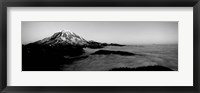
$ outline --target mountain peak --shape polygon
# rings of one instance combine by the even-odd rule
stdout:
[[[69,30],[61,30],[60,32],[63,34],[75,34]]]
[[[73,32],[72,32],[69,30],[62,30],[59,32],[55,33],[50,37],[44,39],[39,42],[42,42],[44,44],[54,45],[59,44],[74,44],[72,45],[76,44],[74,45],[80,45],[87,44],[87,41],[83,38],[79,36]]]
[[[70,30],[61,30],[62,33],[70,32]]]

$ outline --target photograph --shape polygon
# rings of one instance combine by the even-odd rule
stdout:
[[[21,32],[22,54],[22,71],[178,71],[178,21],[21,21]]]
[[[199,51],[200,32],[199,19],[200,11],[200,0],[123,0],[37,0],[33,1],[29,0],[3,0],[0,4],[1,11],[0,16],[2,29],[0,39],[1,52],[0,71],[1,75],[0,82],[0,92],[5,93],[15,92],[26,93],[79,93],[99,93],[117,92],[120,93],[167,93],[168,91],[174,93],[199,93],[200,87],[198,83],[200,75],[198,67],[200,67],[199,58]]]

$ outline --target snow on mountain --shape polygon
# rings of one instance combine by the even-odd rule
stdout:
[[[88,43],[88,41],[87,41],[83,38],[74,33],[67,30],[67,31],[65,30],[63,30],[54,34],[50,37],[44,38],[44,39],[37,42],[37,43],[42,44],[48,45],[52,46],[57,44],[70,45],[84,45]]]
[[[62,31],[54,33],[51,37],[48,37],[41,40],[34,42],[37,44],[47,45],[49,46],[66,45],[79,46],[91,48],[95,49],[96,48],[102,48],[106,46],[125,46],[123,45],[118,44],[110,43],[112,44],[97,42],[92,40],[88,41],[78,35],[74,33],[69,31],[70,30],[62,30]]]

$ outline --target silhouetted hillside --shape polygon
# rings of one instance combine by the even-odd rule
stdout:
[[[125,46],[127,45],[115,44],[117,43],[112,43],[108,45],[111,46]]]
[[[126,67],[114,68],[108,71],[174,71],[172,69],[162,66],[144,66],[144,67],[130,68]]]
[[[100,54],[98,55],[105,54],[103,55],[116,54],[126,56],[132,56],[136,55],[136,54],[128,52],[122,51],[116,51],[104,50],[101,50],[97,51],[94,53],[91,54],[93,55]]]
[[[102,43],[94,41],[89,41],[87,42],[88,44],[84,46],[90,48],[94,49],[98,48],[102,48],[108,45],[107,43]]]
[[[38,70],[43,71],[50,71],[48,70],[55,71],[60,70],[60,65],[67,62],[71,62],[67,59],[63,57],[67,55],[70,56],[78,56],[84,53],[84,51],[82,47],[78,46],[66,46],[60,45],[58,44],[54,46],[50,46],[37,44],[27,44],[29,45],[24,45],[22,48],[22,69],[28,71],[34,71]]]

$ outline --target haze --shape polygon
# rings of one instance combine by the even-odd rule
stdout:
[[[22,31],[22,44],[26,44],[40,40],[46,37],[52,36],[53,34],[62,30],[69,30],[86,39],[87,40],[92,40],[100,42],[111,43],[127,44],[131,45],[140,44],[178,44],[178,22],[164,21],[83,21],[81,22],[75,21],[67,22],[69,21],[57,22],[51,22],[44,21],[46,22],[34,21],[24,21],[21,23]]]

